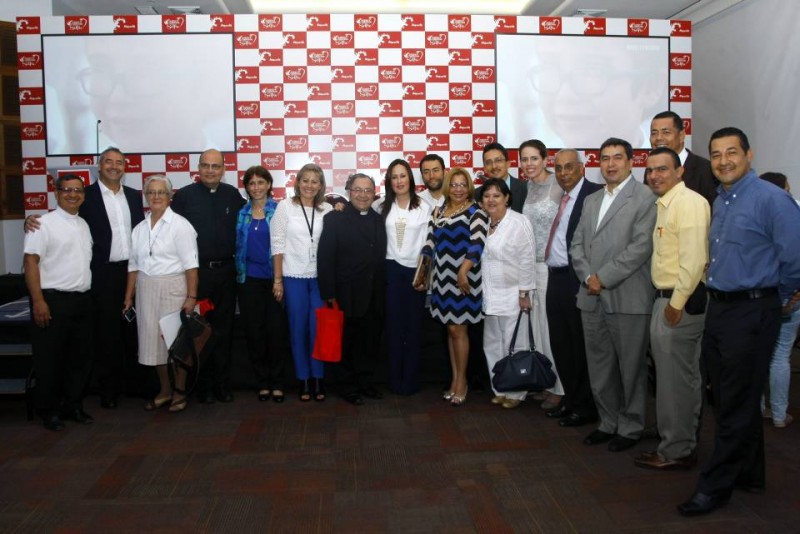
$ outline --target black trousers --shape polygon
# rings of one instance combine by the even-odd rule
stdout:
[[[780,301],[776,295],[766,298],[741,301],[720,301],[711,299],[707,310],[701,357],[706,368],[713,392],[715,417],[714,450],[699,477],[696,491],[715,496],[728,496],[735,485],[765,486],[765,464],[762,417],[760,410],[760,400],[768,374],[770,359],[780,328]]]
[[[284,389],[286,362],[290,354],[288,334],[288,324],[285,309],[273,296],[273,280],[247,277],[243,284],[238,284],[238,298],[241,322],[245,333],[249,358],[255,375],[258,389]]]
[[[198,388],[208,392],[212,387],[217,390],[229,389],[230,385],[230,372],[232,332],[235,310],[236,292],[235,266],[232,261],[218,268],[211,269],[201,264],[199,272],[198,300],[209,298],[214,306],[214,310],[208,313],[207,317],[212,328],[212,337],[206,345],[201,356],[201,364]]]
[[[386,339],[389,357],[389,387],[394,394],[410,395],[420,390],[419,378],[422,350],[422,331],[425,297],[425,293],[414,289],[412,285],[415,269],[405,267],[392,260],[387,260],[386,323]]]
[[[557,371],[564,389],[563,406],[568,410],[584,417],[594,417],[597,413],[592,394],[588,372],[581,313],[576,304],[576,296],[579,289],[579,282],[569,270],[556,270],[549,273],[546,300],[546,309],[551,347]]]
[[[36,383],[34,391],[35,404],[38,414],[44,417],[81,408],[85,390],[91,372],[92,352],[92,304],[89,292],[64,292],[53,290],[44,290],[44,297],[52,317],[47,327],[41,328],[32,322],[31,334],[33,354],[33,364]]]
[[[334,365],[337,387],[340,394],[345,395],[356,392],[360,389],[373,384],[377,359],[379,354],[381,329],[383,322],[383,310],[378,310],[373,301],[365,315],[360,317],[346,317],[343,330],[342,349],[342,360],[338,365]]]

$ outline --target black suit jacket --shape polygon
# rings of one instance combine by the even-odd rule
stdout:
[[[86,188],[85,199],[79,210],[79,214],[88,224],[93,239],[93,251],[91,263],[92,272],[99,266],[109,261],[112,233],[109,220],[98,182],[94,182]],[[122,186],[129,207],[132,229],[144,219],[144,212],[141,192],[126,186]]]
[[[511,209],[521,214],[527,195],[527,182],[521,180],[510,175],[510,179],[511,205]]]
[[[318,282],[321,296],[323,300],[335,298],[347,317],[358,318],[375,311],[383,312],[384,306],[386,278],[385,273],[385,264],[387,241],[384,219],[371,208],[366,215],[361,215],[349,202],[343,211],[331,211],[324,218],[323,229],[318,248],[317,261]]]
[[[584,201],[587,196],[603,188],[603,186],[599,184],[590,181],[584,177],[582,186],[578,192],[575,204],[570,215],[567,228],[566,240],[567,250],[571,247],[574,234],[581,217]],[[572,260],[572,256],[568,253],[568,266],[576,284],[579,282],[577,275],[574,270]]]
[[[709,203],[712,207],[717,194],[717,187],[720,183],[713,174],[711,168],[710,161],[687,150],[688,155],[683,167],[684,167],[683,181],[687,187],[703,196]]]

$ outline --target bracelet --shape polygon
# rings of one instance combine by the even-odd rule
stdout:
[[[282,284],[283,280],[281,279],[275,279],[274,282],[276,284]]]

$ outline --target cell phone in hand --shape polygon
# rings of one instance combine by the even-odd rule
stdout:
[[[134,307],[132,305],[123,315],[123,317],[127,322],[132,323],[134,320],[136,316],[136,312]]]

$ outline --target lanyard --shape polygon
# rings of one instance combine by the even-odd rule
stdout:
[[[310,224],[307,215],[305,211],[305,206],[301,203],[301,209],[303,213],[305,220],[306,224],[308,228],[312,245],[313,243],[313,236],[314,220],[316,208],[312,207],[312,215]]]

